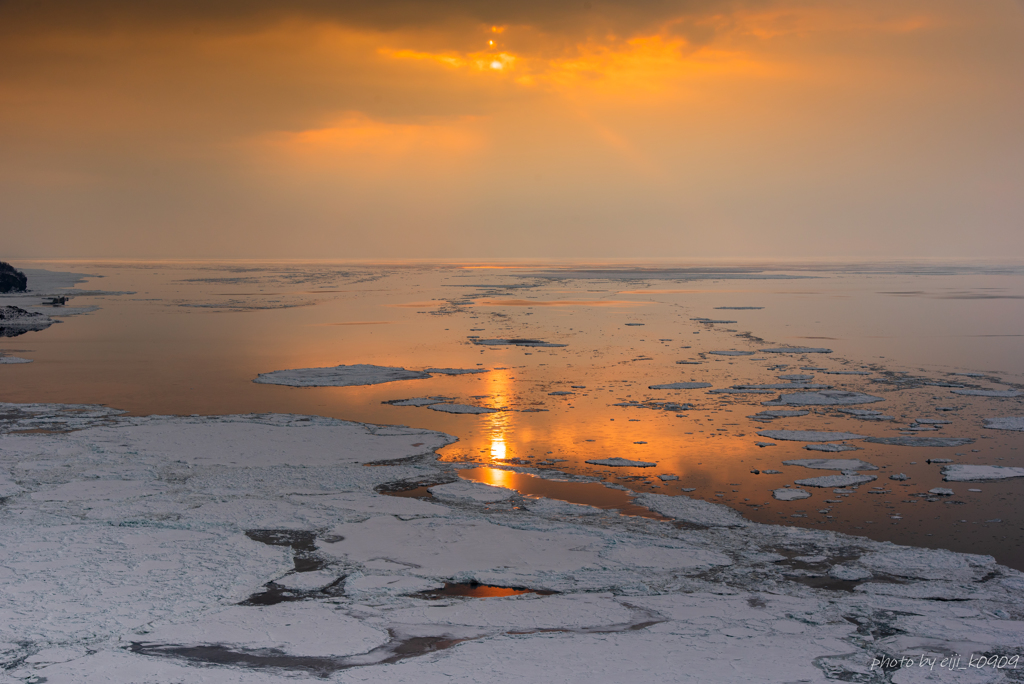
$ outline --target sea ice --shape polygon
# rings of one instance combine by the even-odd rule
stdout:
[[[0,364],[18,364],[31,363],[33,360],[14,356],[0,355]]]
[[[803,406],[820,405],[824,406],[837,405],[852,405],[879,402],[885,399],[857,392],[834,390],[823,390],[816,392],[800,392],[780,395],[778,399],[770,402],[761,402],[767,406]]]
[[[1024,468],[984,465],[970,465],[956,464],[943,466],[942,471],[944,481],[960,481],[964,482],[979,481],[993,481],[1020,477],[1024,477]]]
[[[994,429],[1016,431],[1024,431],[1024,416],[1012,416],[1010,417],[997,417],[984,419],[984,428]]]
[[[815,469],[837,470],[844,471],[878,470],[877,466],[862,461],[858,459],[800,459],[783,461],[783,465],[798,466]]]
[[[515,496],[516,492],[510,489],[462,480],[460,481],[436,486],[429,488],[430,493],[437,498],[443,500],[470,500],[480,502],[494,502],[506,500]]]
[[[790,501],[808,498],[812,495],[811,494],[801,489],[781,488],[773,490],[773,498],[783,501]]]
[[[859,448],[853,445],[847,444],[823,443],[825,444],[809,444],[804,446],[804,449],[813,451],[832,452],[839,452],[859,450]]]
[[[873,421],[887,421],[894,420],[894,416],[884,415],[881,411],[866,409],[858,409],[840,408],[838,411],[862,420]]]
[[[833,475],[797,480],[794,483],[803,486],[808,486],[826,488],[838,487],[843,488],[876,480],[878,477],[867,475]]]
[[[1004,397],[1002,398],[1018,397],[1022,395],[1021,391],[1015,389],[1007,390],[994,390],[972,389],[955,389],[950,391],[955,394],[970,396],[991,397]]]
[[[711,387],[712,383],[698,382],[679,382],[674,383],[655,385],[650,385],[647,389],[662,390],[693,389]]]
[[[953,496],[954,492],[952,489],[936,487],[928,490],[929,493],[938,496]]]
[[[435,411],[457,414],[479,414],[496,413],[498,409],[470,405],[449,403],[430,404],[428,408]]]
[[[758,350],[761,352],[797,354],[818,353],[832,353],[832,350],[824,348],[798,347],[782,347],[778,348],[771,348]]]
[[[806,410],[769,410],[760,412],[751,417],[774,419],[779,418],[798,417],[808,415],[810,412]]]
[[[380,384],[395,381],[415,379],[424,379],[432,377],[427,372],[406,370],[400,367],[388,367],[365,364],[356,364],[331,367],[282,370],[259,374],[253,381],[254,383],[284,385],[296,387],[349,386]]]
[[[618,467],[654,467],[658,464],[652,462],[631,460],[619,457],[587,460],[586,463],[596,465]]]
[[[863,439],[867,436],[854,433],[823,431],[789,430],[767,430],[756,432],[760,436],[772,439],[787,441],[824,442],[830,442],[836,440],[842,440]]]
[[[788,383],[752,384],[733,385],[733,389],[758,390],[798,389],[828,389],[830,385],[801,383],[795,382]]]
[[[642,493],[632,499],[635,503],[675,520],[708,527],[742,527],[750,524],[737,512],[726,506],[684,496],[672,496],[649,493]]]
[[[507,338],[487,339],[471,338],[473,344],[485,346],[514,346],[537,347],[566,347],[566,344],[551,343],[536,339],[520,338]]]
[[[429,406],[435,404],[451,401],[454,397],[438,396],[430,397],[418,397],[401,400],[393,400],[384,403],[395,406],[412,406],[416,407]]]
[[[745,351],[727,350],[719,350],[715,351],[710,351],[706,353],[714,355],[731,356],[752,356],[754,352]]]
[[[426,368],[423,372],[431,374],[454,375],[476,374],[488,372],[490,370],[482,368],[470,369],[446,368]]]
[[[928,437],[903,436],[899,437],[870,437],[865,440],[866,442],[896,446],[940,447],[952,447],[970,444],[976,441],[972,438],[950,438]]]

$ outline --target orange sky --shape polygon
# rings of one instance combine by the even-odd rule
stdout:
[[[672,0],[496,3],[473,0],[287,3],[260,0],[40,1],[7,0],[0,9],[0,257],[665,257],[1024,257],[1024,6],[1016,0]]]

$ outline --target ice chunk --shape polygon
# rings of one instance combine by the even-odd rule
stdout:
[[[769,348],[758,350],[761,352],[788,354],[796,354],[819,353],[827,354],[832,353],[831,349],[822,348],[800,347],[781,347],[777,348]]]
[[[867,579],[872,577],[872,573],[864,568],[855,566],[835,565],[830,568],[828,572],[829,576],[835,579],[850,581],[855,581]]]
[[[954,492],[952,489],[936,487],[928,490],[929,493],[938,496],[953,496]]]
[[[796,466],[800,466],[813,469],[820,469],[847,471],[878,470],[877,466],[862,461],[858,459],[800,459],[783,461],[783,465]]]
[[[811,374],[786,374],[782,375],[778,375],[779,379],[790,381],[804,381],[813,379],[814,376]]]
[[[420,407],[450,401],[455,398],[443,396],[433,396],[431,397],[417,397],[400,400],[392,400],[385,403],[395,406],[411,406]]]
[[[991,481],[1024,477],[1024,468],[987,465],[965,465],[957,464],[943,466],[942,471],[944,481],[960,481],[964,482],[977,481]]]
[[[354,364],[331,367],[282,370],[259,374],[253,381],[254,383],[284,385],[296,387],[351,386],[380,384],[389,382],[414,379],[425,379],[431,377],[428,372],[414,371],[399,367],[388,367],[365,364]]]
[[[838,411],[855,417],[862,420],[877,421],[889,421],[894,419],[894,416],[884,415],[881,411],[866,409],[858,409],[840,408]]]
[[[479,502],[494,502],[506,500],[514,496],[516,492],[510,489],[473,482],[465,481],[460,481],[431,487],[427,490],[435,497],[442,500],[471,500]]]
[[[1012,416],[1008,417],[1002,417],[986,418],[984,421],[984,428],[1017,431],[1024,431],[1024,416]]]
[[[694,389],[712,387],[712,383],[698,382],[679,382],[673,383],[648,386],[649,389],[662,390],[687,389]]]
[[[524,338],[504,338],[484,339],[475,338],[471,339],[472,344],[487,346],[514,346],[537,347],[566,347],[566,344],[551,343],[536,339]]]
[[[455,414],[479,414],[496,413],[498,409],[463,404],[443,403],[435,404],[427,406],[431,410]]]
[[[710,527],[735,527],[746,526],[750,524],[737,512],[726,506],[684,496],[672,496],[649,493],[644,493],[636,496],[633,501],[638,504],[661,514],[679,521]]]
[[[596,465],[618,467],[655,467],[657,464],[653,462],[631,460],[619,457],[587,460],[586,463]]]
[[[754,352],[745,351],[727,350],[718,350],[706,352],[709,354],[715,355],[730,356],[752,356]]]
[[[807,410],[768,410],[766,411],[762,411],[751,417],[758,418],[766,418],[770,419],[805,416],[811,413]]]
[[[145,636],[145,643],[190,646],[220,645],[242,650],[275,649],[294,656],[343,656],[366,652],[387,642],[390,638],[386,631],[374,628],[361,621],[338,612],[333,605],[310,601],[281,603],[260,608],[232,606],[214,614],[201,616],[194,621],[181,624],[157,626]]]
[[[951,438],[929,437],[903,436],[899,437],[870,437],[865,440],[866,442],[896,446],[937,447],[952,447],[970,444],[976,441],[972,438]]]
[[[18,364],[31,363],[33,360],[14,356],[9,356],[0,354],[0,364]]]
[[[889,476],[889,480],[900,481],[906,481],[910,477],[903,473],[896,473],[898,474],[893,474]]]
[[[808,498],[812,495],[809,493],[802,489],[781,488],[773,490],[773,498],[783,501],[790,501]]]
[[[791,382],[789,383],[775,383],[765,384],[735,385],[731,386],[735,389],[774,390],[783,389],[827,389],[831,386],[822,384],[809,384],[803,383]]]
[[[836,390],[824,390],[816,392],[800,392],[780,395],[775,401],[762,403],[767,406],[799,406],[820,405],[824,406],[835,405],[850,405],[870,403],[884,401],[883,398],[856,392]]]
[[[829,452],[839,452],[859,450],[857,446],[846,444],[825,443],[823,444],[808,444],[803,447],[807,450]]]
[[[767,430],[756,432],[759,436],[786,441],[827,442],[838,440],[865,439],[865,436],[853,433],[824,431],[788,430]]]
[[[489,372],[488,369],[481,368],[469,369],[447,368],[427,368],[423,372],[433,374],[454,375],[475,374]]]
[[[968,396],[993,397],[1018,397],[1022,395],[1021,391],[1015,389],[1007,390],[994,390],[972,389],[955,389],[950,391],[956,394]]]
[[[806,486],[826,488],[831,488],[835,487],[844,488],[852,485],[856,485],[876,480],[876,476],[862,475],[833,475],[797,480],[796,479],[795,483],[802,486]]]
[[[663,481],[670,481],[679,480],[679,476],[672,474],[662,474],[657,477]]]

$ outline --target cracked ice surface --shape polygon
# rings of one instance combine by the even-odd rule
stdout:
[[[985,557],[905,547],[825,531],[749,523],[729,508],[708,502],[649,494],[635,500],[679,522],[630,517],[502,490],[498,500],[475,483],[434,485],[444,504],[379,494],[375,488],[394,482],[441,482],[455,478],[455,466],[437,462],[433,450],[452,441],[441,433],[298,416],[121,417],[36,405],[16,420],[44,420],[82,430],[57,434],[8,434],[0,439],[0,473],[13,488],[0,510],[0,682],[238,682],[277,683],[317,677],[340,682],[648,681],[871,681],[871,659],[930,651],[1016,652],[1024,639],[1024,576]],[[453,597],[427,601],[417,593],[453,582],[471,582],[562,592],[482,599]],[[852,591],[831,591],[794,581],[789,559],[857,587]],[[270,583],[299,593],[286,603],[238,605]],[[287,544],[307,544],[303,562],[316,561],[310,572],[296,572],[301,553]]]

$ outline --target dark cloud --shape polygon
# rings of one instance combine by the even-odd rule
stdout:
[[[456,24],[529,26],[544,32],[578,35],[611,32],[621,37],[649,30],[672,20],[720,15],[753,5],[770,5],[772,0],[571,0],[567,2],[540,0],[516,0],[508,3],[495,0],[377,0],[373,2],[346,0],[300,0],[286,3],[268,0],[0,0],[0,32],[10,34],[67,30],[100,31],[129,28],[159,30],[183,29],[204,30],[244,30],[288,20],[328,21],[350,26],[385,31],[437,27]]]

